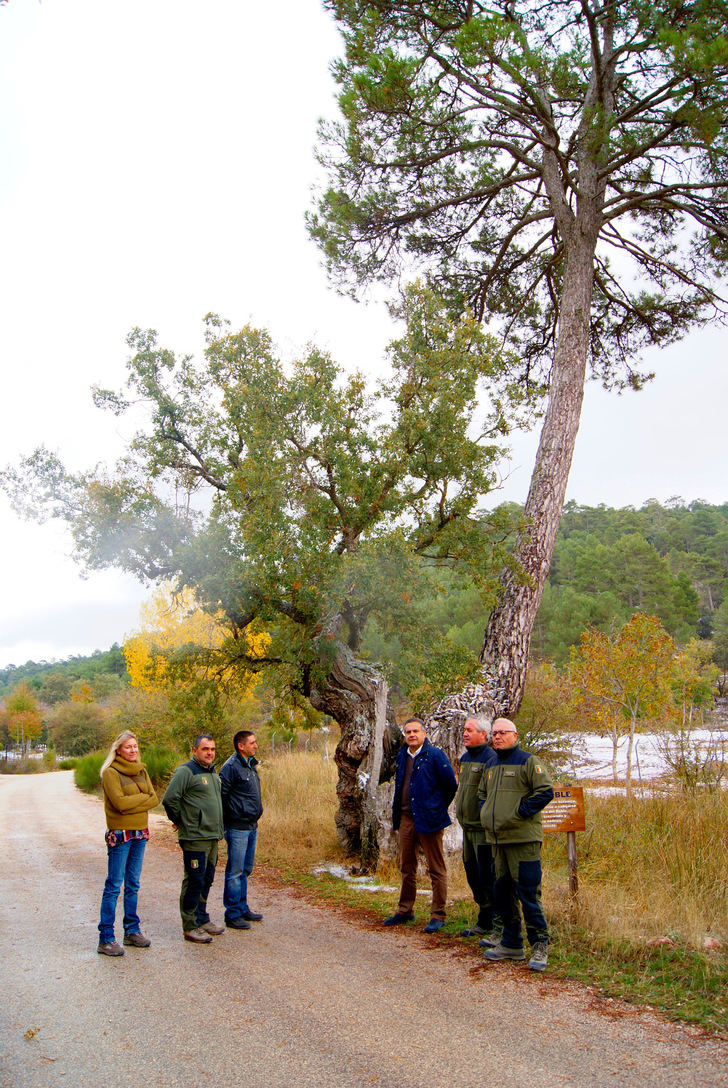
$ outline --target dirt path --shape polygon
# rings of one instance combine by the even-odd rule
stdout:
[[[478,959],[416,933],[390,932],[318,907],[291,890],[254,880],[255,902],[266,918],[247,932],[228,931],[210,946],[192,946],[181,939],[177,902],[181,870],[179,854],[154,835],[146,854],[140,907],[144,928],[154,942],[149,950],[128,949],[122,960],[96,955],[98,907],[105,874],[104,823],[102,804],[74,790],[70,772],[25,777],[0,776],[0,964],[0,1088],[178,1088],[450,1088],[528,1088],[532,1085],[618,1086],[702,1088],[728,1084],[728,1046],[636,1011],[607,1017],[602,1004],[580,987],[565,987],[511,965],[478,966]],[[210,896],[214,917],[221,917],[221,872]]]

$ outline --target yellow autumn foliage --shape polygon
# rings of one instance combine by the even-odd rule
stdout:
[[[179,684],[179,672],[170,670],[170,659],[174,652],[185,647],[211,651],[220,649],[231,634],[222,612],[213,615],[200,609],[190,588],[176,593],[170,585],[162,585],[140,609],[141,630],[128,638],[123,646],[126,664],[132,686],[149,692],[164,692]],[[264,631],[246,631],[246,651],[252,657],[263,656],[270,641],[270,636]],[[251,691],[257,681],[254,674],[237,670],[233,681],[238,699]]]

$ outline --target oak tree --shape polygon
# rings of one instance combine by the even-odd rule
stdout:
[[[392,724],[384,670],[361,655],[362,638],[371,619],[386,631],[397,629],[403,642],[417,628],[417,592],[433,584],[423,573],[442,563],[471,570],[484,596],[493,590],[494,573],[503,561],[512,519],[505,513],[483,517],[479,503],[495,482],[501,432],[507,427],[509,389],[502,384],[503,359],[476,321],[466,318],[454,325],[444,319],[432,292],[412,289],[404,308],[405,332],[389,349],[389,372],[375,389],[361,374],[345,375],[329,357],[312,347],[288,367],[277,358],[269,334],[247,327],[232,333],[216,318],[209,317],[205,359],[180,358],[159,345],[154,331],[133,332],[126,392],[96,391],[97,403],[118,413],[146,411],[146,419],[116,468],[72,475],[48,450],[37,451],[19,472],[8,473],[5,486],[26,513],[64,517],[73,532],[77,556],[90,567],[118,566],[150,581],[172,580],[179,590],[193,589],[196,600],[212,615],[225,618],[226,638],[206,649],[206,665],[219,671],[276,669],[316,710],[329,714],[342,728],[336,756],[339,769],[337,825],[341,840],[352,852],[362,846],[367,863],[376,855],[376,829],[364,815],[369,771],[362,767],[377,725]],[[492,396],[489,419],[478,405],[486,380]],[[433,642],[430,653],[435,661],[441,646]]]

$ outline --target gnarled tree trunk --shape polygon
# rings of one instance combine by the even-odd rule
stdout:
[[[339,724],[341,735],[335,755],[338,772],[337,793],[339,805],[335,818],[338,838],[348,855],[360,855],[362,869],[368,871],[377,866],[379,834],[374,801],[377,787],[383,773],[392,772],[386,755],[402,741],[388,702],[388,686],[380,673],[368,663],[358,660],[345,644],[340,644],[336,656],[323,681],[310,685],[307,695],[314,708],[330,715]]]

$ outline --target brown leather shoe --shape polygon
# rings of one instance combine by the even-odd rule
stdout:
[[[213,936],[219,936],[225,932],[225,927],[216,924],[210,921],[201,925],[199,929],[204,931],[204,932]]]
[[[116,941],[98,944],[97,951],[100,954],[108,956],[116,957],[124,955],[124,949]]]
[[[124,935],[123,942],[124,946],[130,946],[140,948],[148,948],[151,944],[151,940],[146,937],[140,932],[133,933],[128,933]]]
[[[197,928],[189,931],[184,931],[184,939],[194,943],[204,943],[202,944],[212,943],[212,939],[210,935],[205,932],[202,928]]]

